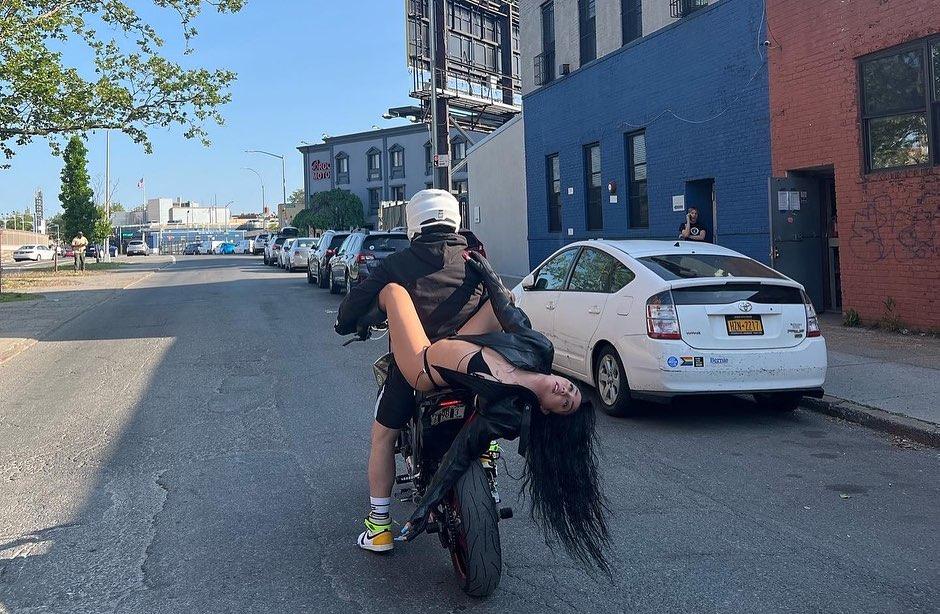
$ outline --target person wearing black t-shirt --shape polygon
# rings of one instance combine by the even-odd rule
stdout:
[[[679,225],[679,239],[693,241],[708,242],[706,231],[704,227],[698,224],[698,210],[694,207],[690,207],[687,213],[685,222]]]

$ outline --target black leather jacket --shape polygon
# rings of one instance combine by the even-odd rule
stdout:
[[[370,311],[382,288],[389,283],[397,283],[405,288],[412,298],[420,320],[431,342],[453,335],[481,306],[484,293],[479,276],[463,258],[468,246],[465,238],[455,233],[433,233],[416,237],[409,248],[390,255],[369,272],[368,277],[360,284],[352,288],[339,307],[335,329],[341,336],[355,333],[358,320]]]

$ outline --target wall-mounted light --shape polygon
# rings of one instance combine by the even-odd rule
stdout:
[[[617,184],[615,180],[613,180],[608,183],[608,190],[611,195],[616,195],[617,193]]]

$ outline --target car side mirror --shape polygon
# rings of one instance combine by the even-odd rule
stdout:
[[[535,279],[534,274],[530,273],[522,279],[522,286],[524,290],[532,290],[535,286]]]

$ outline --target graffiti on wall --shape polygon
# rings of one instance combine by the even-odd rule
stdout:
[[[892,198],[886,195],[880,195],[870,200],[864,208],[854,214],[851,229],[851,236],[855,245],[854,254],[862,261],[877,262],[886,260],[915,261],[936,258],[940,253],[937,237],[937,225],[940,221],[940,194],[923,194],[912,207],[898,209]]]

